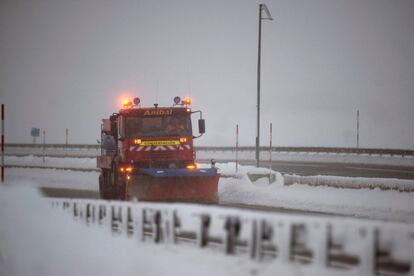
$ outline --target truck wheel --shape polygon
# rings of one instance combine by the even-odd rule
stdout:
[[[124,200],[126,199],[126,183],[122,175],[118,173],[118,166],[114,164],[110,173],[110,179],[113,199]]]
[[[122,200],[126,200],[127,198],[127,189],[126,180],[123,178],[119,177],[118,180],[117,186],[118,194],[118,199]]]
[[[103,199],[112,199],[114,198],[113,189],[114,191],[113,187],[110,182],[110,172],[108,171],[102,171],[102,172],[99,177],[99,183],[100,197]]]

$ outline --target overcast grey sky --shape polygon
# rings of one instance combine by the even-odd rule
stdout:
[[[6,104],[6,142],[31,142],[30,127],[46,129],[48,142],[64,142],[66,126],[70,129],[70,143],[95,143],[99,136],[100,119],[118,110],[122,95],[139,96],[144,105],[151,105],[158,99],[159,105],[170,105],[174,96],[193,96],[193,108],[203,110],[208,133],[196,142],[200,145],[233,145],[236,123],[240,125],[240,144],[254,145],[256,126],[256,88],[258,1],[243,1],[55,0],[0,0],[0,101]],[[360,108],[361,116],[360,146],[365,147],[414,148],[414,1],[406,0],[322,0],[265,1],[276,21],[263,21],[262,60],[262,144],[268,144],[268,123],[274,122],[273,146],[356,146],[356,110]]]

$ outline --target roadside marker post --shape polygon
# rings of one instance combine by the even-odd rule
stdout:
[[[236,172],[238,172],[238,147],[239,147],[238,143],[239,127],[237,123],[236,125]]]
[[[4,145],[5,141],[4,137],[5,125],[4,127],[5,111],[5,105],[3,104],[1,104],[1,182],[4,182]]]
[[[272,166],[272,123],[270,123],[270,134],[269,151],[269,185],[271,182]]]

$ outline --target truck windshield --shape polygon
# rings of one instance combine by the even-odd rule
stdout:
[[[125,131],[126,137],[134,137],[157,136],[188,136],[192,135],[192,132],[190,116],[180,115],[182,116],[163,116],[141,117],[126,117],[125,123]]]

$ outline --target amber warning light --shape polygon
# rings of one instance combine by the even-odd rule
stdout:
[[[131,166],[121,166],[120,168],[119,166],[119,171],[122,173],[131,173],[133,170]]]
[[[189,97],[187,97],[183,100],[181,100],[181,98],[177,96],[174,99],[174,104],[176,105],[187,106],[191,105],[191,98]]]
[[[123,99],[122,102],[122,106],[125,108],[131,108],[135,106],[138,106],[140,102],[140,99],[137,97],[136,96],[133,100],[133,101],[128,100],[130,99]]]
[[[185,98],[182,102],[183,105],[190,105],[191,104],[191,100],[188,96],[187,98]]]

